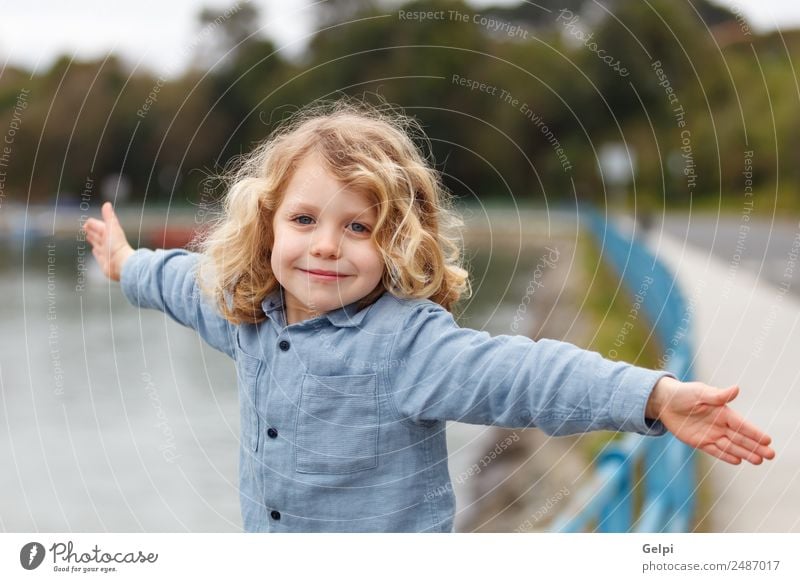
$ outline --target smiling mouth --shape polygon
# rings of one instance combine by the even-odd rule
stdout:
[[[350,275],[338,274],[331,271],[315,270],[311,270],[299,269],[302,271],[315,278],[327,280],[336,280],[345,278]]]

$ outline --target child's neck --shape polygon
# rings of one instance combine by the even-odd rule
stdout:
[[[287,326],[317,317],[322,313],[313,310],[307,309],[299,305],[292,301],[287,301],[285,290],[281,286],[281,293],[284,315]]]

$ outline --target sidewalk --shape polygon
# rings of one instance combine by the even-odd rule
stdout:
[[[759,466],[744,464],[733,466],[701,453],[709,461],[699,476],[700,481],[710,479],[715,499],[710,515],[702,517],[713,532],[800,532],[800,299],[778,286],[760,281],[754,272],[733,263],[729,264],[675,238],[656,231],[647,237],[650,248],[678,278],[678,282],[687,298],[694,328],[696,379],[722,388],[736,383],[742,390],[731,406],[773,436],[776,458]],[[800,269],[796,266],[784,280],[794,286],[800,285]]]

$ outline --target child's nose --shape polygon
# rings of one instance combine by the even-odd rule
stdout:
[[[337,257],[340,251],[340,242],[339,237],[334,234],[323,229],[317,229],[312,244],[312,254],[315,256]]]

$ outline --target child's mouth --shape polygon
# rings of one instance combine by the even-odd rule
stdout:
[[[302,271],[310,276],[310,277],[321,280],[337,280],[342,279],[348,276],[331,272],[313,270],[311,271],[300,269]]]

